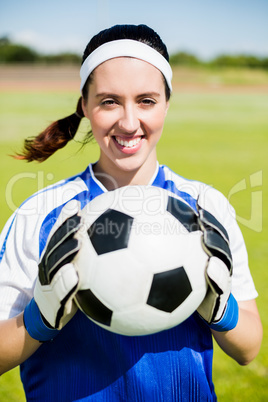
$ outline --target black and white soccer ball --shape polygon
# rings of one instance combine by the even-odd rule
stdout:
[[[81,212],[82,224],[76,236],[81,242],[81,248],[74,260],[78,270],[82,287],[74,298],[78,306],[93,322],[108,330],[120,334],[132,336],[151,334],[176,326],[189,317],[198,307],[203,300],[207,290],[205,275],[208,257],[201,245],[202,233],[197,222],[197,214],[185,201],[164,189],[151,186],[128,186],[102,194],[86,205]]]

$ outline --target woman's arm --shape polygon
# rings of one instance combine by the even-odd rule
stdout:
[[[255,300],[250,300],[248,301],[238,302],[239,308],[239,317],[237,325],[234,329],[224,332],[218,332],[212,329],[213,336],[223,351],[235,360],[241,365],[247,365],[256,357],[260,349],[263,333],[261,321]]]
[[[41,260],[38,266],[38,275],[34,290],[34,296],[26,306],[23,312],[13,318],[0,321],[0,375],[22,363],[34,353],[43,342],[51,340],[58,334],[60,329],[71,319],[77,310],[77,306],[73,302],[74,295],[77,290],[79,281],[78,274],[73,264],[70,263],[80,248],[80,244],[78,240],[73,237],[80,226],[80,217],[76,214],[68,218],[50,235]]]
[[[0,321],[0,375],[22,363],[34,353],[38,349],[41,344],[40,342],[30,337],[30,336],[26,330],[23,321],[23,312],[15,317],[4,321]]]

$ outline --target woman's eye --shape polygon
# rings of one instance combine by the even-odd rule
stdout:
[[[142,104],[147,105],[153,105],[157,103],[152,99],[143,99],[141,102]]]
[[[116,104],[114,103],[116,102],[112,99],[106,99],[108,100],[103,100],[101,103],[101,105],[108,106]]]

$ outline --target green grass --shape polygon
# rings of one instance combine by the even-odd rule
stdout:
[[[158,149],[159,161],[168,165],[176,172],[188,178],[201,180],[217,188],[227,196],[236,209],[241,228],[247,245],[251,270],[259,295],[257,300],[264,327],[264,341],[258,357],[248,367],[241,367],[226,355],[215,345],[215,352],[213,377],[219,401],[247,401],[256,402],[268,400],[268,341],[266,335],[268,328],[268,296],[266,288],[268,281],[268,271],[266,266],[268,259],[267,243],[268,239],[267,227],[268,219],[266,206],[268,202],[268,160],[267,156],[268,142],[268,95],[252,93],[190,93],[174,93],[163,134]],[[81,151],[79,143],[70,144],[63,150],[59,151],[46,162],[42,164],[29,164],[14,160],[6,155],[20,149],[23,138],[34,135],[51,121],[72,112],[79,93],[48,93],[32,93],[0,93],[0,161],[1,177],[0,188],[0,229],[14,209],[28,196],[37,190],[62,178],[83,170],[88,163],[97,159],[98,150],[96,145],[90,144]],[[14,369],[0,378],[0,401],[25,401],[19,378],[18,369]],[[256,172],[259,180],[251,189],[250,180]],[[86,122],[81,128],[78,138],[79,140],[88,129]],[[254,198],[258,192],[262,200],[262,208],[257,196],[257,204]],[[245,188],[237,191],[238,183],[245,183]]]
[[[20,378],[19,368],[15,368],[1,376],[0,381],[0,398],[1,402],[22,402],[26,401],[26,400]]]
[[[198,84],[207,85],[213,88],[216,88],[223,85],[234,86],[250,86],[267,85],[268,81],[268,71],[260,69],[230,68],[210,67],[206,66],[200,67],[190,67],[176,66],[173,70],[173,84]]]

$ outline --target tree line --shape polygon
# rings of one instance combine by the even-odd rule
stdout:
[[[0,40],[0,64],[34,63],[37,64],[81,64],[81,57],[75,53],[67,52],[47,55],[41,54],[29,47],[19,44],[13,43],[6,37],[2,37]],[[263,69],[268,70],[268,57],[264,57],[262,58],[254,55],[244,54],[235,54],[237,55],[223,54],[218,56],[208,61],[203,61],[191,53],[185,52],[177,52],[171,55],[170,60],[171,65],[176,66],[187,66],[196,67],[201,66],[224,67],[240,68]]]
[[[58,54],[46,55],[42,54],[27,46],[19,44],[13,43],[6,37],[2,37],[0,40],[0,64],[16,64],[21,63],[52,64],[61,63],[76,64],[81,63],[81,57],[76,54],[70,52],[66,52]]]

